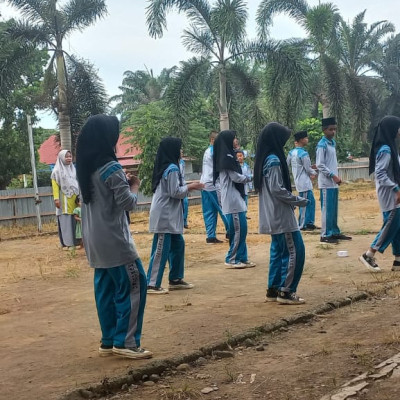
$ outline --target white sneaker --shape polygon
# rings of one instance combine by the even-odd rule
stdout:
[[[136,347],[126,348],[128,347],[118,347],[114,346],[113,349],[113,354],[121,356],[126,358],[137,359],[144,359],[151,358],[154,354],[150,351],[146,350],[142,348]]]
[[[242,262],[246,267],[247,268],[252,268],[256,266],[257,265],[253,262],[248,260],[246,261],[242,261]]]
[[[247,268],[246,264],[240,262],[236,263],[229,263],[225,262],[225,264],[227,267],[227,269],[242,269]]]
[[[381,272],[381,271],[380,267],[376,264],[376,261],[374,257],[370,257],[365,253],[359,257],[359,259],[370,271],[377,272]]]
[[[147,288],[147,294],[154,294],[161,295],[168,294],[169,292],[169,290],[161,287],[149,286]]]

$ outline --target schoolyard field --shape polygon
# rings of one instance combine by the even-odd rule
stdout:
[[[306,299],[305,305],[287,306],[264,302],[267,281],[270,237],[258,234],[258,197],[250,197],[247,241],[249,258],[258,265],[253,269],[231,270],[225,268],[223,259],[229,244],[206,245],[201,206],[189,206],[189,227],[186,231],[185,279],[196,286],[193,290],[171,292],[167,295],[148,296],[143,329],[142,346],[154,352],[154,359],[135,361],[113,357],[100,358],[97,353],[100,335],[93,294],[93,272],[88,266],[83,249],[67,252],[59,249],[55,223],[46,225],[43,234],[37,235],[34,227],[0,229],[0,365],[0,399],[15,400],[74,398],[95,398],[100,392],[89,389],[99,383],[134,374],[136,370],[152,363],[185,355],[219,342],[226,342],[232,357],[226,359],[208,355],[200,365],[188,365],[177,370],[171,366],[160,375],[161,380],[156,383],[130,382],[122,386],[123,391],[109,398],[154,399],[261,399],[287,400],[292,399],[321,399],[362,373],[368,373],[379,363],[400,352],[399,290],[400,273],[391,272],[392,256],[390,248],[376,259],[384,272],[377,274],[370,273],[357,259],[367,249],[382,222],[373,183],[347,183],[340,188],[339,225],[345,234],[353,235],[353,240],[335,245],[319,243],[319,232],[303,233],[306,249],[306,265],[297,293]],[[231,339],[254,328],[279,321],[362,291],[367,297],[330,313],[323,313],[306,322],[280,329],[269,335],[253,337],[250,342],[230,346]],[[152,237],[148,232],[148,212],[132,213],[131,230],[144,265],[147,270]],[[377,382],[368,389],[363,389],[353,398],[369,400],[394,399],[400,390],[400,378]],[[319,195],[316,190],[317,208],[317,226],[320,222]],[[349,257],[337,257],[338,250],[348,250]],[[219,238],[224,239],[223,225],[218,221]],[[168,275],[166,270],[164,281],[166,287]]]

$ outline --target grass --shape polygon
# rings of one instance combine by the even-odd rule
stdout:
[[[170,388],[162,389],[159,394],[160,394],[160,399],[165,400],[192,400],[202,398],[202,395],[200,391],[191,387],[186,381],[182,387],[177,387],[171,386]]]

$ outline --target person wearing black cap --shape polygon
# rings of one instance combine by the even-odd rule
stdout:
[[[101,343],[98,351],[100,356],[109,356],[116,355],[132,359],[151,358],[153,353],[140,347],[143,318],[146,300],[146,275],[130,232],[125,212],[133,210],[136,205],[139,180],[133,176],[129,184],[126,175],[116,157],[115,150],[119,135],[119,121],[115,116],[95,115],[87,120],[78,137],[76,150],[77,154],[77,175],[83,202],[81,211],[82,225],[82,235],[87,256],[90,266],[94,268],[94,287],[96,306],[102,334]]]
[[[291,166],[296,188],[300,196],[308,199],[311,202],[305,207],[299,207],[299,226],[301,230],[310,231],[317,229],[315,225],[315,199],[313,193],[313,187],[311,179],[315,179],[317,172],[312,167],[310,158],[308,153],[304,148],[308,143],[308,135],[306,130],[294,133],[295,144],[295,148],[290,151],[287,158],[288,166]]]
[[[359,259],[369,270],[376,272],[382,271],[377,264],[374,256],[377,251],[383,253],[387,247],[391,244],[394,257],[392,271],[400,271],[400,169],[398,148],[395,141],[400,135],[400,118],[393,116],[386,116],[381,120],[376,128],[370,153],[369,170],[370,174],[375,172],[375,178],[377,195],[380,207],[383,214],[383,226],[375,238],[370,247]]]
[[[294,206],[307,206],[309,200],[292,194],[290,175],[283,148],[290,136],[290,130],[278,123],[273,122],[266,125],[259,135],[256,152],[254,171],[254,185],[259,194],[259,232],[270,234],[271,239],[268,285],[266,296],[266,301],[276,301],[282,304],[302,304],[306,301],[296,294],[298,285],[302,275],[305,258],[305,247],[294,212]]]
[[[337,244],[339,240],[351,240],[351,237],[342,234],[337,224],[338,216],[338,186],[343,182],[338,175],[338,167],[336,153],[336,143],[334,139],[337,127],[335,117],[322,118],[322,128],[324,136],[317,144],[316,155],[316,163],[318,171],[318,186],[320,190],[321,202],[321,236],[320,241],[330,243]]]
[[[184,227],[182,200],[186,197],[189,191],[202,189],[204,185],[199,182],[185,183],[180,173],[179,162],[181,155],[182,140],[179,138],[167,137],[162,139],[158,148],[153,171],[152,184],[153,195],[150,209],[149,230],[154,234],[148,271],[147,274],[147,294],[165,294],[169,291],[161,287],[164,270],[168,261],[170,267],[169,276],[169,290],[193,289],[193,284],[184,281],[184,263],[185,243],[182,235]]]
[[[230,247],[225,258],[225,264],[228,268],[235,269],[239,269],[255,267],[254,263],[248,260],[247,247],[246,243],[247,229],[245,194],[244,184],[251,181],[252,176],[244,175],[235,154],[234,147],[235,131],[227,130],[219,133],[214,143],[213,162],[213,184],[219,179],[221,187],[221,198],[222,210],[228,221],[228,229]]]

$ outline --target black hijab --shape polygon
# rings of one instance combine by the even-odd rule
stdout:
[[[76,155],[76,165],[78,182],[80,186],[83,201],[86,205],[91,201],[92,191],[92,184],[91,177],[94,171],[111,161],[118,161],[115,153],[115,149],[119,136],[119,122],[117,117],[100,114],[101,115],[90,116],[82,128],[77,140]]]
[[[371,149],[369,160],[369,173],[372,174],[375,170],[376,155],[382,145],[387,145],[390,147],[391,153],[394,177],[396,183],[400,185],[400,169],[398,157],[399,156],[396,144],[396,139],[398,131],[400,127],[400,118],[393,116],[385,116],[379,123],[375,130],[374,136]]]
[[[179,164],[180,152],[182,144],[181,138],[167,137],[162,139],[158,148],[155,162],[153,171],[152,182],[152,190],[154,194],[158,185],[166,168],[171,164],[175,164],[179,169]],[[180,183],[182,186],[182,179],[180,173],[179,174]]]
[[[256,190],[261,191],[262,187],[263,171],[263,167],[266,157],[272,154],[276,155],[280,160],[282,173],[283,183],[286,189],[291,192],[291,184],[288,166],[286,160],[283,148],[290,136],[290,130],[277,122],[271,122],[264,127],[259,135],[256,152],[254,171],[254,183]]]
[[[214,185],[219,176],[219,173],[223,170],[231,170],[242,174],[242,170],[240,165],[236,157],[236,153],[233,147],[233,142],[236,136],[236,132],[231,130],[226,130],[220,132],[215,140],[213,148],[213,181]],[[244,199],[245,196],[244,183],[238,183],[234,182],[235,187],[239,192]]]

